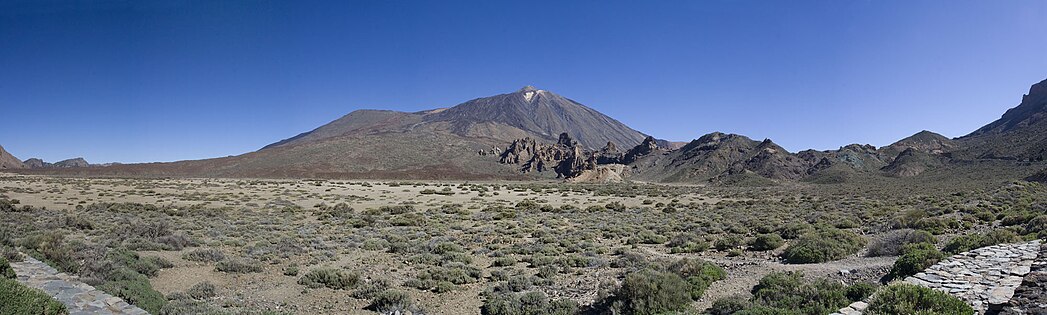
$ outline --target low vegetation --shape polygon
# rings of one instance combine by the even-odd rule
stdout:
[[[864,248],[866,240],[860,236],[848,231],[839,229],[833,227],[821,226],[814,232],[804,235],[794,244],[787,248],[782,255],[785,260],[790,263],[818,263],[841,259],[854,254]]]
[[[297,283],[304,285],[310,288],[317,288],[326,287],[331,289],[340,290],[349,289],[355,287],[360,281],[359,276],[339,269],[323,268],[311,270],[301,277]]]
[[[0,257],[16,260],[20,251],[155,314],[252,314],[266,311],[352,313],[365,309],[378,312],[522,314],[573,313],[694,313],[710,302],[709,286],[724,280],[731,292],[716,292],[711,314],[815,314],[866,297],[884,274],[887,266],[896,279],[918,271],[945,255],[982,246],[1040,238],[1047,223],[1047,186],[1022,182],[980,187],[965,182],[938,186],[896,186],[879,179],[850,186],[817,184],[728,187],[667,186],[646,184],[462,183],[312,180],[138,179],[89,179],[0,176]],[[855,272],[801,275],[773,273],[753,288],[744,288],[735,282],[758,283],[749,270],[780,262],[800,264],[832,264],[832,270],[876,264]],[[207,280],[155,282],[205,271]],[[710,261],[738,263],[730,274]],[[814,265],[789,268],[821,270],[828,266]],[[274,283],[293,283],[274,294]],[[482,310],[452,307],[475,304]],[[170,294],[161,295],[152,284]],[[742,296],[720,297],[750,291]]]
[[[1012,231],[1005,229],[997,229],[984,234],[970,234],[961,236],[953,239],[944,247],[943,251],[950,254],[956,254],[978,248],[993,245],[1018,242],[1022,241],[1022,238]]]
[[[900,283],[890,285],[879,291],[870,302],[866,313],[878,315],[901,314],[951,315],[970,315],[975,313],[971,306],[960,300],[941,291],[909,284]]]
[[[712,314],[798,314],[821,315],[832,313],[851,303],[868,297],[875,289],[872,284],[860,283],[849,286],[824,278],[813,281],[805,281],[801,272],[774,272],[762,278],[752,290],[752,297],[748,299],[734,296],[715,301],[709,311]]]
[[[890,279],[902,279],[914,275],[935,264],[945,258],[945,254],[938,250],[934,245],[927,243],[915,243],[905,245],[901,252],[901,256],[895,262],[887,277]]]
[[[7,315],[22,315],[29,314],[52,315],[68,314],[67,307],[42,291],[26,287],[14,280],[5,277],[0,279],[0,314]]]

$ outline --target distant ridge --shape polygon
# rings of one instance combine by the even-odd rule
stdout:
[[[771,184],[784,181],[831,183],[872,176],[904,178],[935,175],[941,172],[963,172],[963,168],[988,162],[1009,167],[1042,167],[1047,151],[1047,79],[1032,86],[1019,105],[1007,111],[1001,118],[965,136],[953,140],[925,129],[880,149],[867,144],[848,144],[836,150],[805,150],[792,154],[769,139],[757,141],[743,135],[713,132],[683,144],[654,139],[584,105],[554,93],[531,86],[513,92],[470,100],[452,107],[413,112],[382,110],[357,110],[310,131],[268,145],[257,151],[230,157],[191,161],[86,167],[86,160],[59,162],[69,168],[50,167],[34,171],[67,174],[135,176],[296,177],[403,179],[527,179],[582,176],[597,180],[633,180],[659,182],[738,183]],[[1012,172],[1025,178],[1036,170]],[[35,167],[44,161],[26,160]]]

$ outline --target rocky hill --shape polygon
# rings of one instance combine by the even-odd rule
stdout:
[[[888,163],[904,151],[911,149],[920,152],[934,154],[942,154],[956,149],[960,146],[955,141],[939,134],[924,130],[880,149],[879,151],[885,158]]]
[[[22,162],[27,168],[34,169],[63,168],[78,168],[96,166],[89,163],[84,159],[79,157],[77,158],[68,159],[52,163],[46,162],[38,158],[31,158]]]
[[[630,170],[637,179],[649,181],[685,182],[705,181],[728,175],[752,174],[775,179],[797,179],[803,176],[810,164],[768,140],[760,142],[741,135],[716,132],[702,136],[679,149],[662,154],[656,154],[637,159],[631,166]]]
[[[0,169],[22,169],[26,167],[21,161],[12,155],[8,152],[0,145]]]

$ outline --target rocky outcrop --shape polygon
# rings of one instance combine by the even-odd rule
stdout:
[[[603,148],[596,153],[597,164],[606,164],[621,163],[624,157],[624,155],[613,142],[608,142]]]
[[[621,164],[630,164],[634,162],[638,159],[656,152],[659,151],[659,147],[655,138],[648,136],[641,143],[624,154],[621,161]]]
[[[573,152],[574,148],[562,145],[565,143],[571,143],[570,137],[563,133],[559,142],[551,145],[538,142],[538,141],[529,137],[513,141],[500,155],[500,162],[504,164],[515,164],[521,166],[520,171],[525,173],[532,172],[542,172],[556,168],[559,163],[569,157]]]
[[[661,151],[657,144],[657,140],[652,137],[648,137],[638,145],[624,153],[620,152],[617,146],[612,142],[608,142],[602,149],[594,151],[586,150],[567,133],[561,133],[556,144],[544,144],[532,138],[524,138],[513,141],[500,155],[500,162],[504,164],[513,164],[520,165],[520,172],[544,172],[550,170],[554,171],[559,178],[571,178],[576,177],[588,171],[593,171],[602,165],[617,165],[628,164],[642,157]],[[607,170],[602,170],[600,175],[588,175],[598,177],[611,177]],[[624,171],[612,171],[620,175]]]
[[[558,163],[555,169],[558,177],[567,178],[575,177],[583,172],[583,171],[596,169],[595,168],[597,164],[595,153],[583,151],[580,146],[574,146],[566,158]]]

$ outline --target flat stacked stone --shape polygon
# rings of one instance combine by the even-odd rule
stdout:
[[[27,257],[21,262],[14,262],[10,264],[17,276],[17,280],[29,287],[39,289],[50,295],[60,302],[66,305],[70,315],[107,314],[131,314],[136,315],[149,314],[145,311],[127,303],[122,299],[115,297],[79,281],[76,277],[59,272],[50,266],[31,257]]]
[[[1041,246],[1041,241],[1037,240],[1032,242],[994,245],[973,250],[949,257],[921,272],[903,280],[906,282],[943,291],[963,300],[972,306],[979,314],[994,313],[1011,309],[1011,314],[1047,314],[1047,246]],[[868,306],[867,301],[853,303],[831,315],[860,315]]]
[[[962,253],[945,259],[924,271],[904,280],[910,283],[944,291],[969,303],[979,314],[999,310],[1008,303],[1026,274],[1030,273],[1032,265],[1040,253],[1040,240],[1025,243],[1003,244],[985,247]]]
[[[1031,272],[1025,276],[1022,283],[1015,291],[1014,295],[1000,313],[1003,315],[1047,314],[1047,245],[1042,245],[1038,259],[1032,265]]]

